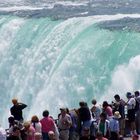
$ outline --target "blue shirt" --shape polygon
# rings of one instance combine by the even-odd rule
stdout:
[[[119,132],[119,121],[117,119],[113,118],[111,119],[110,120],[110,131],[115,132]]]

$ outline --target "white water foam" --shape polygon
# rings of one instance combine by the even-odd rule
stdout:
[[[0,35],[1,44],[0,42],[0,52],[2,52],[10,46],[12,41],[15,36],[17,32],[20,28],[24,22],[24,20],[22,19],[18,20],[20,19],[14,19],[8,22],[8,23],[3,25],[0,30],[1,34]]]
[[[30,118],[32,114],[37,113],[39,114],[37,115],[40,115],[42,110],[40,110],[37,112],[36,113],[36,109],[40,104],[41,109],[43,109],[47,108],[52,111],[51,106],[57,106],[57,108],[65,105],[66,107],[67,105],[67,100],[64,99],[69,97],[65,94],[67,93],[62,85],[64,85],[64,81],[66,81],[61,77],[66,78],[59,73],[59,69],[56,69],[57,65],[59,65],[60,67],[59,61],[61,61],[61,52],[63,52],[65,48],[65,46],[62,47],[64,48],[59,48],[58,44],[61,39],[61,32],[62,33],[69,27],[77,23],[82,23],[82,25],[80,25],[76,28],[74,33],[73,31],[69,38],[70,38],[71,41],[78,33],[97,22],[101,22],[101,21],[114,19],[114,20],[129,16],[134,17],[140,17],[140,15],[124,15],[118,14],[120,15],[116,15],[108,16],[109,15],[103,16],[92,16],[88,17],[72,18],[65,21],[60,24],[53,29],[52,33],[50,33],[48,37],[38,46],[38,50],[37,54],[39,54],[39,51],[42,50],[43,47],[44,49],[44,43],[45,45],[47,41],[48,43],[46,44],[52,44],[51,46],[45,46],[45,49],[51,50],[52,47],[53,49],[53,45],[53,43],[57,51],[55,56],[57,56],[57,58],[51,58],[51,61],[53,64],[49,73],[49,79],[47,79],[42,89],[37,95],[33,105],[32,106],[32,110],[30,110],[30,111],[27,118]],[[76,89],[81,93],[84,93],[84,88],[80,86]],[[59,34],[59,36],[60,38],[54,38],[55,34]],[[62,93],[60,94],[62,95],[57,98],[58,94],[58,93]],[[116,85],[115,81],[114,84],[110,87],[114,87],[114,85]],[[110,96],[106,96],[111,98],[112,94],[109,94]],[[110,92],[109,88],[106,93]],[[55,104],[56,101],[57,103],[57,105],[53,105],[51,104]],[[128,86],[126,88],[122,88],[128,90]],[[63,97],[63,103],[62,100],[61,100]],[[112,89],[110,93],[112,93]],[[53,102],[49,102],[53,100]],[[68,46],[67,44],[64,45]],[[59,82],[59,85],[55,85],[58,84]],[[55,40],[55,42],[52,41]],[[116,86],[119,87],[119,86],[120,85]],[[63,33],[62,36],[63,38]],[[63,67],[62,70],[63,72]],[[54,111],[56,114],[55,110]]]
[[[124,64],[117,66],[112,74],[111,86],[110,84],[109,87],[108,86],[103,94],[105,95],[98,101],[101,103],[106,99],[112,99],[112,101],[114,97],[112,97],[116,94],[119,94],[121,97],[125,99],[126,97],[126,92],[129,92],[127,91],[134,93],[134,91],[138,90],[140,89],[139,85],[140,79],[139,80],[140,74],[140,55],[136,56],[130,59],[130,60],[128,64]]]

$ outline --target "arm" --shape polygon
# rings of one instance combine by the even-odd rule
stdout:
[[[18,103],[18,106],[22,109],[26,108],[28,106],[26,104],[22,103]]]

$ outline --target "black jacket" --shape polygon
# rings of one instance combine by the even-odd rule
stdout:
[[[23,109],[27,107],[27,105],[22,103],[18,103],[17,105],[12,106],[10,110],[12,116],[13,114],[14,118],[14,119],[19,121],[23,120],[22,111]]]

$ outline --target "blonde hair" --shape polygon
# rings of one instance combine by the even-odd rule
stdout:
[[[26,128],[29,128],[31,123],[29,121],[25,121],[27,122],[24,122],[23,126]]]
[[[55,137],[55,133],[53,131],[49,131],[48,134],[48,135],[50,139],[51,140],[53,140]]]
[[[14,98],[13,97],[12,102],[14,105],[18,103],[18,99]]]

